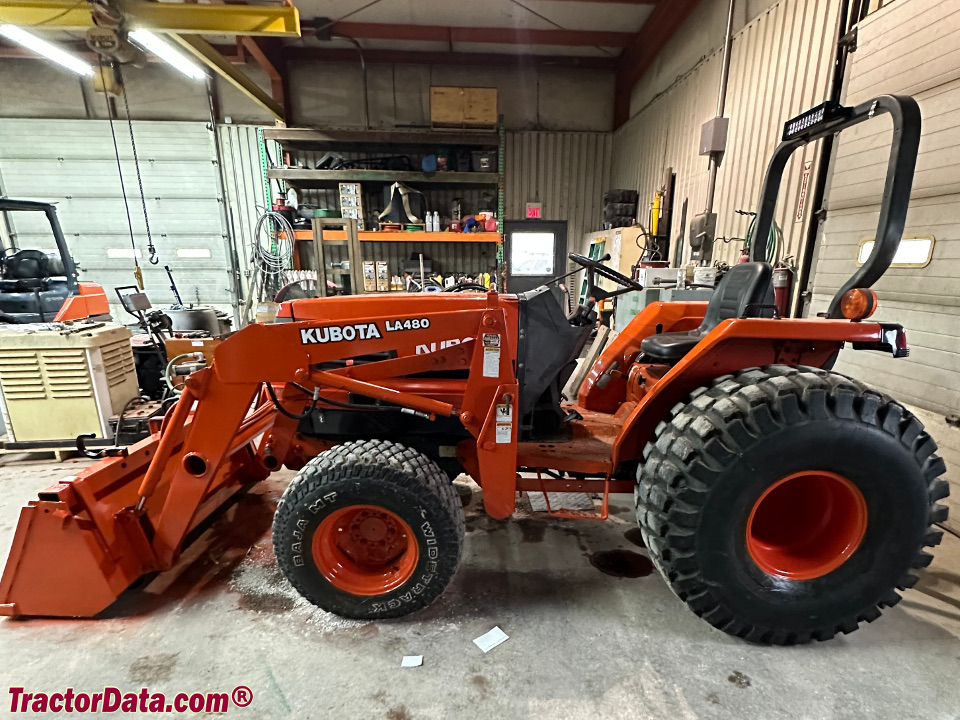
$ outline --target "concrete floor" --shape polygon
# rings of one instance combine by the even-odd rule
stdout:
[[[755,647],[716,631],[687,611],[656,574],[633,578],[611,577],[590,564],[593,553],[617,549],[645,552],[631,542],[634,523],[627,498],[618,499],[612,522],[567,522],[528,517],[499,523],[481,514],[478,493],[470,497],[465,557],[451,586],[440,600],[420,614],[377,624],[340,620],[301,602],[277,570],[268,536],[274,501],[292,474],[284,471],[240,502],[189,551],[180,566],[142,591],[127,593],[106,618],[94,621],[0,620],[0,688],[23,686],[29,691],[96,691],[106,686],[163,693],[222,691],[248,685],[255,699],[247,709],[230,707],[228,717],[419,720],[427,718],[627,718],[631,720],[713,718],[959,718],[960,709],[960,541],[948,535],[918,587],[879,620],[850,636],[798,648]],[[78,463],[7,463],[0,468],[0,555],[6,557],[21,504],[58,478],[76,471]],[[485,656],[471,641],[498,624],[511,638]],[[423,667],[400,669],[402,655],[424,655]],[[0,718],[11,716],[8,696],[0,699]]]

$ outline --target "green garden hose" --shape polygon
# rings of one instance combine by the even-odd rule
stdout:
[[[774,219],[771,226],[766,246],[766,255],[765,259],[768,264],[775,265],[780,260],[783,249],[783,234],[781,229]],[[757,218],[755,213],[751,220],[746,236],[744,244],[744,250],[749,256],[752,240],[754,235]]]

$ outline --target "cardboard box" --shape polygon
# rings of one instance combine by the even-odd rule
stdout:
[[[374,292],[377,288],[375,261],[363,261],[363,270],[364,292]]]
[[[498,92],[496,88],[479,88],[432,86],[431,91],[431,124],[438,126],[471,127],[489,127],[496,126],[498,119]]]
[[[279,304],[274,302],[260,302],[257,307],[256,322],[261,323],[272,323],[275,321],[279,306]]]
[[[376,288],[378,292],[385,292],[390,290],[390,281],[389,264],[385,261],[376,261]]]

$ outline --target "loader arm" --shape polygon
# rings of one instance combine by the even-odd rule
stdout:
[[[468,461],[483,487],[488,511],[498,518],[513,512],[517,455],[516,298],[492,293],[486,296],[446,297],[428,302],[423,297],[359,298],[341,305],[335,322],[314,320],[245,327],[218,346],[211,366],[189,376],[179,401],[167,415],[159,432],[130,448],[123,456],[103,459],[43,492],[23,509],[11,552],[0,583],[0,615],[92,616],[102,610],[144,573],[169,569],[176,563],[190,533],[242,488],[263,479],[280,466],[278,449],[291,446],[297,425],[281,414],[261,389],[266,382],[282,389],[278,399],[289,414],[299,414],[314,403],[314,396],[363,397],[399,412],[455,416],[477,440]],[[454,338],[470,340],[435,353],[405,355],[363,364],[351,364],[352,359]],[[467,379],[441,377],[426,383],[430,392],[411,391],[424,381],[411,377],[440,368],[463,370]]]

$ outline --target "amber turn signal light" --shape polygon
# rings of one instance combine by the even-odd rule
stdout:
[[[850,320],[857,321],[870,317],[878,307],[878,301],[876,293],[873,290],[864,288],[856,288],[848,291],[841,297],[841,312],[844,317]]]

